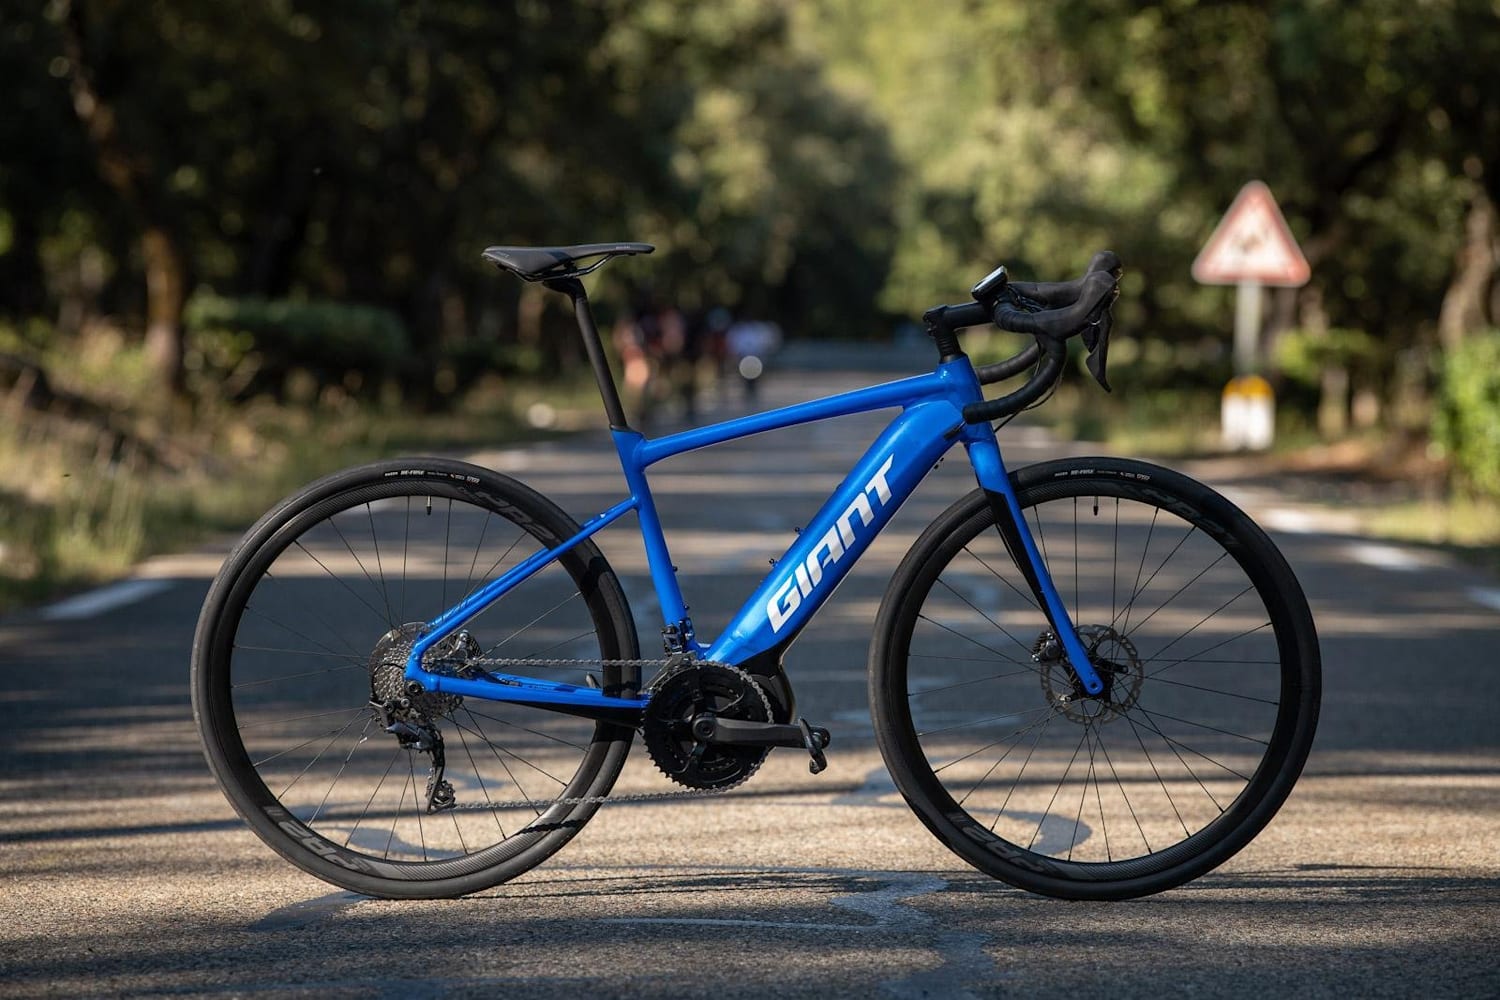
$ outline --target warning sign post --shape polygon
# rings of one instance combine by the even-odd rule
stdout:
[[[1192,276],[1202,284],[1237,285],[1233,344],[1236,378],[1225,388],[1223,413],[1225,445],[1234,448],[1266,448],[1271,444],[1274,408],[1269,384],[1258,376],[1263,286],[1298,287],[1310,280],[1310,269],[1267,185],[1257,180],[1245,184],[1193,263]]]

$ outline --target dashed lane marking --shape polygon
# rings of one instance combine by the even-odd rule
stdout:
[[[69,621],[94,617],[115,609],[144,600],[171,587],[171,581],[159,579],[135,579],[124,581],[80,594],[45,607],[40,612],[41,619],[49,621]]]

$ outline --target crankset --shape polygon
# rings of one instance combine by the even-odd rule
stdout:
[[[724,789],[743,782],[759,767],[773,746],[801,748],[809,752],[811,773],[819,773],[827,767],[823,751],[831,742],[828,730],[812,727],[804,719],[795,724],[774,723],[768,695],[752,675],[729,665],[710,662],[688,662],[669,670],[650,684],[650,699],[643,715],[642,732],[647,751],[658,768],[675,782],[696,789]]]

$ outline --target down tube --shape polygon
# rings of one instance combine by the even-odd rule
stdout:
[[[961,425],[961,416],[951,403],[934,400],[908,408],[888,426],[808,525],[705,655],[708,660],[737,664],[789,640],[807,623],[910,494],[955,441],[954,428]]]

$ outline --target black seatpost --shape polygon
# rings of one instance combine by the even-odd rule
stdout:
[[[583,284],[576,278],[560,278],[543,282],[547,288],[567,294],[572,300],[577,322],[588,358],[596,379],[611,429],[628,429],[628,424],[615,381],[604,350],[599,332],[592,316]]]

